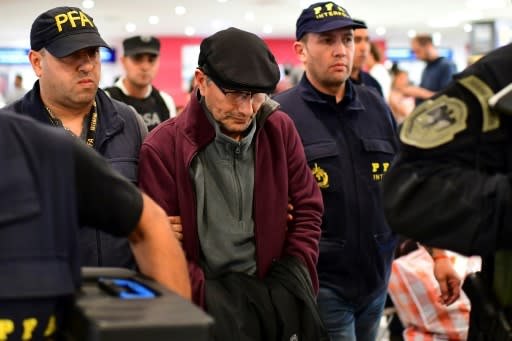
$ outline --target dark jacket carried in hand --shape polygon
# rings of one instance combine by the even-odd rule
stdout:
[[[207,310],[215,319],[214,335],[216,340],[244,341],[248,340],[285,341],[293,340],[314,341],[327,341],[328,337],[317,310],[316,301],[308,271],[298,258],[292,256],[288,256],[274,262],[269,271],[267,278],[263,281],[251,276],[241,273],[231,273],[221,278],[206,281],[205,290],[205,297]]]

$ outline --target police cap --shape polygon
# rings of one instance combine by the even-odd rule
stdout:
[[[57,7],[43,13],[36,18],[32,25],[30,36],[31,49],[37,51],[45,47],[54,57],[62,58],[82,49],[92,47],[105,47],[110,48],[108,44],[102,39],[91,17],[78,8],[72,7]]]

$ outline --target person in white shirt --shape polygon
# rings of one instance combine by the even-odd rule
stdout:
[[[382,63],[382,55],[380,50],[378,46],[374,42],[370,42],[370,50],[366,60],[366,65],[371,76],[372,76],[378,81],[381,86],[383,94],[384,100],[388,101],[390,93],[391,85],[391,77],[389,72],[386,68]]]

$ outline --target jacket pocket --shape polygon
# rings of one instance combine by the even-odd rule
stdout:
[[[334,141],[324,141],[326,142],[321,142],[304,146],[307,162],[321,190],[329,192],[336,190],[340,185],[339,173],[341,168],[340,163],[340,158],[341,156],[336,144]]]
[[[137,183],[138,176],[137,172],[138,168],[138,159],[131,157],[121,157],[115,158],[108,159],[113,168],[128,179],[130,181],[135,184]]]
[[[363,148],[368,152],[372,153],[375,152],[393,155],[395,154],[396,150],[392,142],[389,141],[384,139],[362,139]]]
[[[324,158],[335,157],[339,154],[335,141],[325,141],[327,142],[322,142],[304,146],[305,153],[308,162],[310,162]]]
[[[395,146],[392,140],[380,139],[363,139],[361,140],[364,152],[363,163],[358,166],[362,167],[359,171],[371,188],[379,184],[385,174],[389,169],[393,160],[396,150]]]

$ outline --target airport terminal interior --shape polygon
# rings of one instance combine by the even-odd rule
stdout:
[[[294,50],[296,22],[302,10],[319,1],[305,0],[149,0],[143,1],[107,0],[0,0],[0,12],[2,16],[0,35],[0,106],[8,105],[30,90],[38,78],[28,59],[30,48],[30,29],[33,21],[41,13],[53,7],[64,6],[78,7],[93,17],[99,32],[111,49],[101,47],[101,76],[99,87],[103,89],[113,86],[123,75],[123,40],[131,36],[154,37],[159,40],[159,69],[152,83],[155,88],[170,95],[175,105],[175,115],[179,116],[189,102],[194,89],[193,80],[203,39],[221,30],[234,27],[254,33],[264,40],[279,66],[280,80],[273,96],[297,85],[305,70]],[[490,52],[512,42],[512,0],[395,0],[391,1],[371,0],[336,0],[335,3],[344,7],[352,18],[364,22],[369,43],[363,52],[356,52],[355,59],[361,60],[360,70],[372,75],[380,85],[384,100],[389,107],[397,124],[401,124],[416,106],[415,98],[400,91],[405,86],[419,86],[427,63],[427,59],[413,49],[414,38],[422,36],[431,39],[431,51],[451,63],[458,73]],[[424,247],[409,240],[399,244],[402,252],[406,245],[411,248],[394,259],[391,271],[387,300],[375,341],[422,340],[465,340],[467,336],[471,304],[463,290],[455,303],[444,305],[438,302],[439,287],[432,269],[434,261]],[[481,259],[477,256],[466,256],[446,250],[446,255],[461,279],[481,268]],[[210,323],[182,302],[173,303],[173,298],[165,298],[201,323]],[[371,54],[369,42],[376,49],[378,58]],[[0,320],[0,341],[4,331]]]

